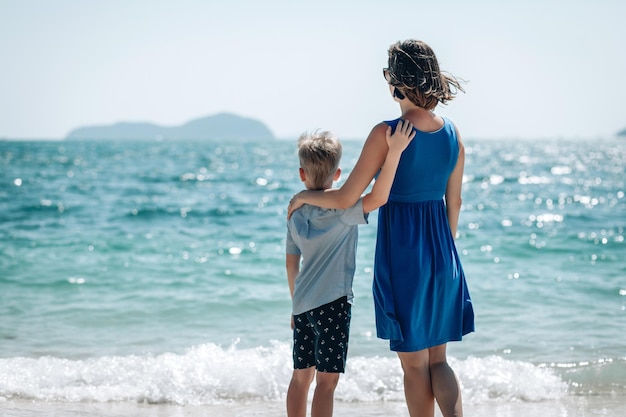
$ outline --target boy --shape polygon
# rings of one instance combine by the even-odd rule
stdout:
[[[367,223],[367,214],[386,203],[401,155],[415,135],[411,124],[400,121],[392,136],[390,126],[386,133],[388,150],[386,158],[371,192],[360,199],[354,206],[344,210],[327,209],[306,205],[294,212],[288,222],[288,230],[286,242],[286,265],[289,287],[292,299],[292,325],[294,337],[293,355],[294,369],[287,395],[287,413],[289,417],[305,417],[309,387],[315,376],[316,384],[312,406],[312,417],[332,416],[333,411],[334,391],[346,364],[352,299],[352,283],[354,275],[358,225]],[[316,132],[312,134],[303,134],[298,141],[298,151],[300,162],[299,175],[306,188],[315,190],[331,188],[333,182],[339,179],[341,171],[339,166],[342,150],[340,142],[329,132]],[[304,262],[300,271],[301,256]]]

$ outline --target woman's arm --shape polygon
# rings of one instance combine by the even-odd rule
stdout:
[[[456,130],[459,147],[459,153],[457,163],[448,180],[445,195],[447,218],[453,237],[456,237],[459,216],[462,203],[461,191],[462,193],[462,182],[464,169],[465,155],[464,145],[463,144],[458,130]]]
[[[373,128],[366,140],[357,163],[344,184],[339,188],[330,189],[322,191],[305,190],[295,195],[290,202],[288,212],[288,218],[293,212],[304,204],[309,204],[325,208],[345,209],[355,204],[383,164],[387,154],[388,147],[386,141],[386,131],[387,125],[384,123],[380,123]]]
[[[363,199],[363,212],[368,213],[387,203],[391,189],[402,153],[406,148],[414,137],[416,133],[413,129],[413,125],[408,121],[400,120],[392,136],[391,129],[389,125],[386,130],[386,141],[389,148],[383,165],[370,193],[366,194]]]

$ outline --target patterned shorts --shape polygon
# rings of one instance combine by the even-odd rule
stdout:
[[[343,373],[345,369],[348,347],[350,321],[351,317],[351,306],[347,301],[346,296],[332,302],[298,315],[294,315],[294,342],[293,353],[294,369],[304,369],[314,366],[319,372]]]

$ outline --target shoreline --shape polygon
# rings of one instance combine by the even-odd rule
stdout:
[[[215,405],[179,405],[112,402],[103,403],[87,402],[69,403],[0,399],[0,415],[10,417],[33,417],[43,415],[59,417],[74,417],[78,415],[82,417],[202,417],[206,416],[219,417],[274,417],[286,415],[284,401],[259,401],[237,402]],[[464,404],[464,413],[474,417],[526,417],[530,415],[571,417],[612,416],[621,415],[626,399],[624,395],[610,394],[608,395],[570,396],[557,400],[530,402],[515,401],[509,402],[488,402],[480,404]],[[336,401],[334,415],[338,417],[347,417],[355,415],[362,417],[380,417],[392,415],[400,417],[409,417],[404,402],[350,402]],[[441,413],[436,409],[435,416],[440,417]]]

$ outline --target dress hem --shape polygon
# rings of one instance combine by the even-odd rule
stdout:
[[[405,347],[400,348],[390,347],[390,350],[396,352],[415,352],[427,349],[441,345],[451,342],[458,342],[462,341],[462,337],[475,331],[473,330],[469,330],[471,331],[464,332],[461,336],[457,337],[443,339],[440,341],[435,342],[417,346]],[[390,345],[394,341],[390,340]],[[401,344],[401,342],[397,344]]]

